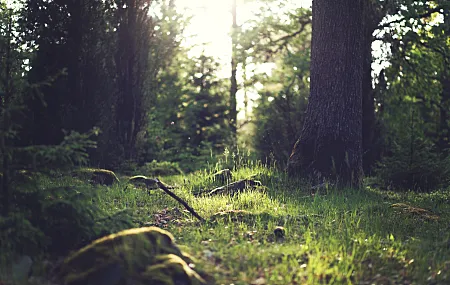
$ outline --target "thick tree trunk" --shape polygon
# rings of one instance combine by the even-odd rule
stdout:
[[[288,173],[292,176],[306,177],[316,181],[329,180],[340,186],[360,186],[363,177],[362,162],[362,99],[363,53],[362,45],[364,40],[363,11],[363,0],[314,0],[312,9],[313,13],[312,37],[311,74],[311,85],[309,101],[303,129],[300,137],[294,147],[288,162]]]

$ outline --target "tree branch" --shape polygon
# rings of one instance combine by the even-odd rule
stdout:
[[[168,189],[158,178],[155,178],[156,184],[157,182],[158,187],[168,194],[170,196],[180,203],[195,217],[201,221],[205,221],[204,218],[203,218],[199,215],[183,200],[175,194]]]
[[[383,29],[387,27],[389,27],[393,24],[402,23],[400,22],[406,21],[411,19],[426,18],[430,17],[433,13],[443,13],[441,10],[445,9],[442,7],[437,7],[433,9],[432,9],[425,13],[421,14],[414,15],[410,17],[405,17],[395,20],[383,24],[379,24],[376,29],[377,30]]]

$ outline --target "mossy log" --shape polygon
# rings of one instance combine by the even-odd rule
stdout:
[[[143,185],[145,185],[147,189],[151,190],[158,189],[160,188],[158,184],[158,179],[151,178],[141,175],[137,175],[129,178],[128,183],[132,184],[136,186]],[[174,186],[164,185],[169,189],[173,189],[175,188]]]
[[[103,169],[82,168],[74,171],[73,174],[74,177],[87,178],[92,184],[101,185],[111,186],[115,183],[119,183],[120,182],[116,175],[113,171],[104,169]]]
[[[157,227],[145,227],[126,230],[102,238],[95,241],[71,255],[62,264],[57,275],[62,284],[69,285],[93,284],[100,285],[108,285],[112,284],[123,285],[131,284],[142,285],[147,284],[164,285],[175,284],[198,285],[205,284],[204,280],[194,271],[188,265],[191,261],[190,257],[179,249],[170,233]]]
[[[138,176],[133,176],[129,178],[128,183],[132,184],[136,186],[144,184],[145,185],[147,189],[159,189],[159,187],[157,184],[157,180],[155,179],[149,178],[145,176],[141,175],[136,175]]]

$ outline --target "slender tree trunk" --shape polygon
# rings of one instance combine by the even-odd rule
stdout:
[[[330,180],[340,186],[360,186],[363,177],[362,162],[362,91],[363,69],[363,6],[364,0],[314,0],[312,9],[313,13],[312,37],[311,72],[311,83],[310,94],[305,121],[301,134],[293,149],[288,162],[288,172],[290,176],[307,177],[315,181]]]
[[[135,67],[135,60],[137,55],[136,46],[136,40],[135,36],[137,11],[135,0],[125,0],[126,8],[119,7],[121,15],[120,16],[119,39],[118,60],[119,86],[119,92],[117,118],[117,129],[119,141],[124,149],[124,155],[126,159],[131,159],[134,151],[134,136],[136,109],[136,101],[137,91],[135,87],[136,78]]]
[[[135,74],[135,70],[136,58],[138,57],[138,53],[136,44],[138,35],[136,32],[137,9],[137,5],[136,0],[129,0],[128,15],[128,26],[129,44],[131,52],[128,54],[127,59],[128,74],[127,91],[130,97],[128,100],[131,100],[130,105],[130,115],[129,129],[127,130],[128,140],[126,143],[128,150],[127,159],[133,159],[135,138],[134,134],[135,130],[137,101],[137,95],[138,89],[136,85],[139,74]]]
[[[1,137],[1,150],[3,158],[2,165],[1,193],[2,201],[2,215],[6,216],[9,212],[10,208],[10,196],[11,196],[9,184],[10,164],[10,154],[8,150],[9,144],[6,134],[8,130],[10,122],[9,114],[6,114],[6,110],[9,106],[11,100],[12,94],[12,72],[11,68],[12,62],[11,48],[12,42],[12,11],[10,10],[8,14],[8,21],[6,41],[5,65],[5,81],[4,79],[5,96],[3,104],[2,117],[3,115],[3,134]]]
[[[83,17],[85,6],[84,0],[70,1],[68,10],[71,11],[70,22],[68,29],[69,39],[68,47],[70,51],[71,57],[68,61],[68,85],[70,93],[62,112],[68,114],[68,118],[64,120],[62,124],[65,128],[84,132],[90,128],[86,126],[86,121],[89,116],[90,115],[83,111],[83,101],[85,101],[85,95],[83,92],[83,81],[82,70],[83,48],[84,25]],[[65,118],[67,116],[61,116]]]
[[[450,68],[448,64],[449,57],[443,58],[444,64],[444,68],[442,72],[441,79],[442,89],[439,108],[440,110],[439,136],[439,148],[442,150],[446,150],[450,148],[450,116],[449,112],[450,108]],[[444,15],[444,23],[447,34],[450,32],[450,12],[446,11]],[[450,55],[450,49],[447,44],[446,49],[446,55]]]
[[[236,94],[238,90],[236,74],[237,74],[237,34],[238,30],[237,21],[237,0],[233,0],[232,9],[232,17],[233,21],[232,28],[232,37],[231,35],[232,43],[232,47],[231,70],[231,76],[230,81],[231,79],[230,96],[230,116],[229,120],[232,134],[232,140],[233,148],[237,143],[237,111]]]

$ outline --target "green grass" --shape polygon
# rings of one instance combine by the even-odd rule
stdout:
[[[239,194],[234,196],[196,197],[192,194],[202,189],[212,189],[216,186],[208,177],[209,172],[199,172],[189,175],[162,178],[166,183],[178,186],[174,192],[188,202],[207,222],[199,222],[174,200],[161,191],[152,191],[149,196],[146,191],[130,188],[123,192],[124,185],[107,189],[99,194],[99,205],[109,213],[127,209],[132,212],[137,225],[149,225],[156,224],[172,232],[178,243],[197,260],[195,268],[205,276],[211,284],[411,284],[450,284],[450,191],[441,191],[428,194],[383,192],[367,188],[362,190],[347,189],[339,191],[331,189],[321,194],[312,195],[307,185],[293,184],[287,180],[283,174],[254,164],[251,168],[244,168],[234,173],[234,181],[254,175],[267,187]],[[392,207],[393,203],[403,203],[428,210],[440,218],[432,217]],[[229,210],[245,210],[249,212],[212,218],[215,213]],[[276,238],[273,232],[276,226],[283,226],[287,232],[283,240]]]
[[[262,182],[265,187],[230,196],[196,197],[193,193],[218,186],[211,178],[212,171],[199,171],[190,175],[161,177],[166,184],[177,186],[173,191],[198,212],[207,222],[200,222],[173,199],[160,190],[145,191],[124,183],[112,187],[94,186],[95,198],[91,201],[109,215],[124,211],[130,213],[135,226],[156,225],[168,230],[175,236],[176,242],[196,260],[195,269],[211,284],[415,284],[450,284],[450,190],[444,190],[426,194],[389,192],[366,188],[359,190],[349,189],[343,190],[327,189],[313,195],[309,186],[289,181],[284,174],[256,163],[233,172],[233,180],[251,177]],[[91,189],[81,182],[70,178],[52,179],[41,177],[38,182],[44,188],[78,184],[81,189]],[[277,238],[273,232],[277,226],[285,227],[285,238]],[[392,207],[396,203],[404,203],[416,208],[407,209]],[[228,210],[245,210],[225,215],[214,215]],[[427,213],[421,213],[419,209],[427,209]]]

